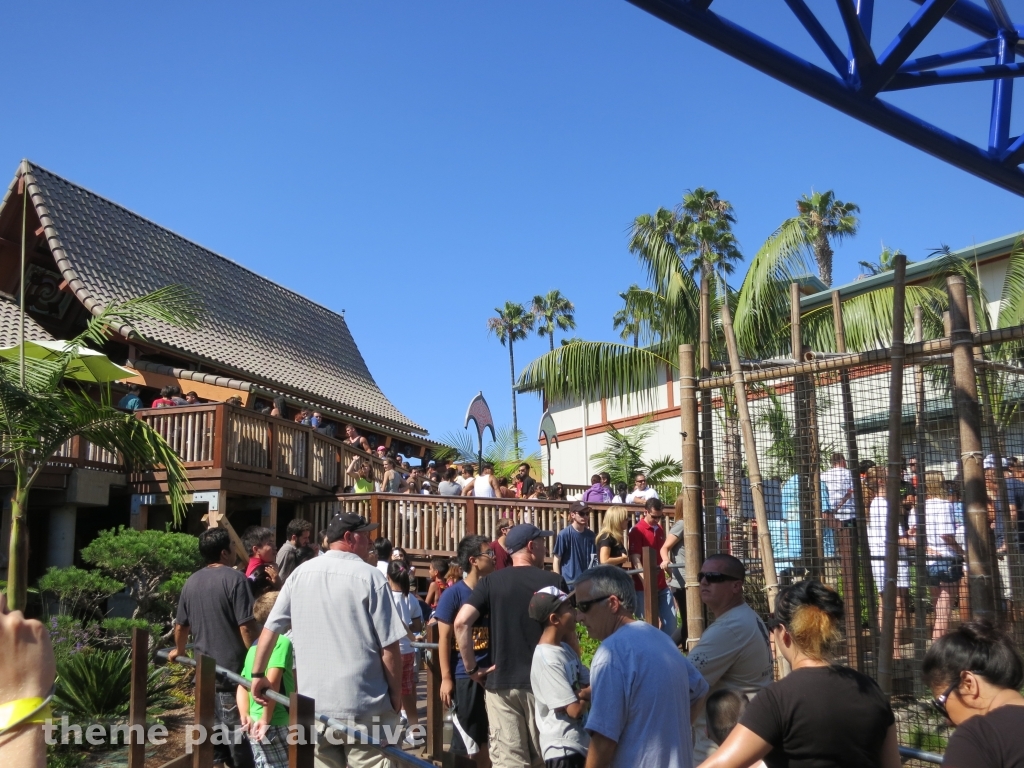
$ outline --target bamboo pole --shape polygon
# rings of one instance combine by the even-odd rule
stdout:
[[[702,635],[704,628],[704,613],[699,591],[698,573],[704,559],[701,545],[700,524],[700,460],[697,431],[698,427],[694,350],[692,345],[680,345],[679,352],[681,425],[682,431],[682,488],[684,533],[683,545],[686,556],[686,567],[683,575],[687,623],[687,650],[692,649]]]
[[[925,501],[927,493],[925,478],[925,383],[923,367],[919,364],[914,367],[915,401],[915,441],[916,475],[915,514],[916,519],[915,548],[915,614],[914,659],[923,659],[926,648],[927,630],[924,596],[927,572],[926,565],[927,533],[927,524],[925,510]],[[913,314],[915,343],[923,341],[923,308],[919,305],[915,305]]]
[[[996,621],[994,583],[992,570],[993,534],[988,524],[986,494],[983,467],[983,455],[980,412],[972,352],[977,338],[970,330],[968,316],[968,300],[965,281],[961,276],[949,276],[946,282],[950,300],[950,340],[953,358],[954,409],[958,417],[963,483],[962,496],[967,537],[969,594],[972,618]]]
[[[822,539],[820,527],[821,510],[820,483],[815,460],[817,452],[813,389],[813,381],[808,374],[799,374],[794,377],[794,424],[797,442],[796,472],[798,479],[798,508],[801,550],[799,560],[812,578],[820,578],[822,561],[820,544]],[[793,281],[790,285],[791,351],[794,360],[802,359],[804,349],[802,341],[802,327],[800,311],[800,285]]]
[[[902,254],[896,254],[893,287],[893,312],[889,414],[888,459],[886,492],[887,504],[885,547],[885,583],[883,593],[883,609],[877,682],[886,696],[893,694],[893,673],[895,645],[897,636],[896,618],[897,604],[898,544],[901,513],[900,487],[902,478],[902,444],[901,425],[902,421],[905,319],[905,283],[906,257]]]
[[[758,527],[758,542],[770,612],[774,612],[778,588],[778,582],[769,528],[766,508],[753,428],[746,393],[744,373],[740,367],[738,349],[731,318],[727,295],[723,300],[721,310],[721,319],[725,338],[732,367],[732,379],[738,413],[742,432],[756,522]]]
[[[719,539],[716,502],[718,490],[715,479],[714,462],[712,390],[702,388],[700,395],[701,437],[701,451],[703,463],[701,482],[703,489],[705,546],[707,554],[717,553],[719,548]],[[707,267],[702,265],[700,288],[700,367],[699,376],[701,380],[711,376],[711,330],[710,283]]]
[[[874,617],[878,614],[869,557],[863,489],[860,478],[860,464],[856,433],[855,416],[849,370],[842,367],[839,371],[843,416],[843,429],[846,440],[848,464],[851,474],[855,515],[853,528],[841,527],[837,532],[843,578],[847,638],[854,643],[854,653],[848,653],[848,661],[853,668],[863,671],[864,667],[864,648],[860,628],[861,580],[858,576],[859,553],[864,553],[864,591],[867,598],[868,615],[872,618],[869,624],[872,640],[877,640]],[[832,291],[832,303],[834,327],[837,353],[846,354],[845,329],[839,291]]]
[[[746,372],[746,382],[751,383],[794,376],[803,373],[822,373],[839,370],[845,367],[849,368],[888,363],[892,352],[890,348],[882,348],[823,359],[818,359],[767,369]],[[1024,324],[1016,326],[992,329],[972,335],[971,346],[982,346],[1024,339]],[[921,356],[928,356],[950,352],[951,346],[948,338],[925,341],[920,344],[904,344],[904,363],[913,363]],[[697,386],[702,390],[712,390],[729,386],[731,379],[729,375],[710,378],[702,378]]]

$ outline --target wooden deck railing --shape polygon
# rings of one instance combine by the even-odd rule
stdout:
[[[49,466],[72,469],[77,468],[86,468],[112,472],[124,472],[124,465],[121,457],[114,453],[100,448],[78,435],[68,440],[48,462]]]
[[[281,479],[307,486],[310,493],[330,492],[337,486],[354,485],[355,478],[347,474],[347,468],[356,455],[371,463],[375,479],[380,482],[384,472],[382,461],[339,440],[319,433],[310,427],[221,403],[139,410],[136,415],[160,433],[189,469],[230,469],[256,474],[271,482]]]
[[[312,499],[303,504],[301,515],[313,524],[314,531],[323,530],[332,516],[341,510],[363,515],[380,526],[375,536],[387,537],[395,546],[421,553],[453,553],[460,539],[469,534],[485,535],[494,539],[499,519],[508,518],[515,524],[524,522],[531,523],[544,530],[559,531],[569,524],[568,513],[571,502],[539,500],[500,499],[407,494],[342,495],[335,498]],[[605,512],[613,505],[591,505],[590,528],[596,532],[601,528]],[[642,506],[631,505],[632,509],[642,512]]]

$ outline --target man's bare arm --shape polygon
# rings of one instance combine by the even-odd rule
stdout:
[[[255,620],[251,620],[238,626],[242,637],[243,642],[247,648],[251,647],[258,637],[258,626]]]

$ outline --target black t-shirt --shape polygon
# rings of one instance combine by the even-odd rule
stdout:
[[[942,765],[952,768],[1024,768],[1024,706],[1002,706],[983,716],[975,716],[958,726],[949,740]]]
[[[748,706],[739,722],[773,746],[772,751],[763,759],[768,768],[868,768],[881,765],[881,751],[889,728],[895,721],[891,707],[874,680],[849,668],[832,666],[798,669],[758,693]]]
[[[608,547],[610,550],[609,556],[613,558],[623,556],[627,554],[625,547],[611,536],[605,533],[597,537],[595,541],[595,548],[599,559],[602,547]]]
[[[247,650],[238,627],[253,619],[253,601],[246,577],[242,573],[225,566],[204,568],[190,576],[183,587],[178,606],[176,624],[189,626],[193,638],[196,652],[213,657],[218,665],[237,673],[241,671]]]
[[[483,614],[489,613],[492,663],[497,668],[486,677],[486,690],[531,689],[530,678],[533,655],[542,633],[542,625],[529,617],[528,610],[533,594],[545,586],[555,586],[567,592],[565,583],[560,575],[531,566],[513,566],[496,571],[480,580],[467,602]]]

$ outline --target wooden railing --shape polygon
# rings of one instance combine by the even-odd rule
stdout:
[[[281,479],[306,486],[310,493],[329,492],[337,486],[353,485],[356,477],[347,475],[347,468],[356,455],[372,464],[374,478],[379,482],[383,476],[383,461],[356,449],[340,440],[318,433],[310,427],[222,403],[140,410],[135,414],[160,433],[189,469],[230,469],[256,474],[271,482]]]
[[[315,532],[323,530],[332,516],[341,511],[354,512],[380,525],[374,536],[385,536],[396,546],[418,553],[453,553],[463,535],[474,534],[495,538],[499,519],[508,518],[515,524],[525,522],[556,533],[569,524],[568,513],[571,502],[538,500],[501,499],[408,494],[342,495],[335,498],[311,499],[304,504],[301,515],[312,523]],[[590,528],[596,532],[602,525],[605,513],[612,505],[590,505]],[[639,514],[643,508],[637,504],[629,506]]]
[[[72,468],[86,468],[112,472],[124,472],[124,465],[121,457],[114,453],[100,448],[79,436],[75,436],[64,443],[48,462],[48,466]]]

